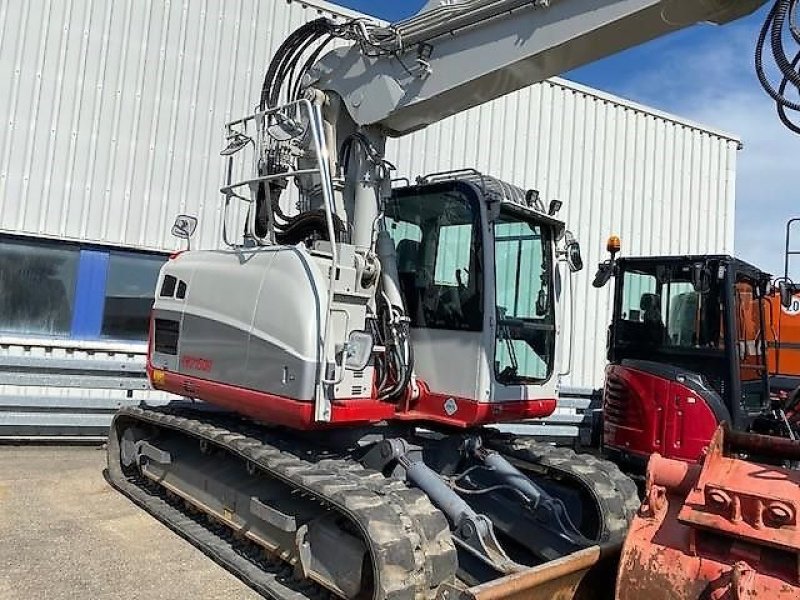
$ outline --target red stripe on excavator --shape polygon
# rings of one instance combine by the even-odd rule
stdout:
[[[331,421],[318,423],[314,419],[314,404],[308,400],[299,400],[158,369],[157,382],[153,377],[154,368],[147,364],[148,376],[156,389],[180,395],[201,399],[205,402],[231,410],[256,420],[298,429],[322,428],[335,424],[366,424],[389,420],[405,420],[424,421],[462,428],[491,423],[543,417],[552,413],[556,405],[556,399],[543,399],[498,403],[480,403],[473,400],[428,392],[423,385],[419,400],[412,402],[407,410],[396,412],[398,407],[394,404],[373,399],[338,399],[331,404]]]
[[[555,410],[557,402],[556,398],[541,398],[529,400],[496,402],[477,402],[470,399],[435,393],[428,391],[426,386],[422,383],[420,397],[415,401],[411,401],[409,408],[394,417],[399,420],[426,421],[456,427],[469,427],[494,423],[507,422],[546,417],[552,414]]]
[[[310,401],[303,401],[195,377],[158,369],[160,382],[154,382],[152,375],[153,368],[148,364],[148,375],[155,388],[175,394],[197,398],[214,405],[226,408],[257,420],[293,428],[307,428],[324,427],[327,423],[314,422],[314,404]],[[343,399],[332,404],[331,423],[347,423],[360,424],[373,423],[389,419],[394,415],[394,405],[369,399]]]

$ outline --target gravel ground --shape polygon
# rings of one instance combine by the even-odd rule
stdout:
[[[0,600],[115,599],[119,598],[157,600],[209,599],[254,600],[261,597],[197,550],[111,488],[104,479],[105,451],[98,448],[74,447],[0,446]]]

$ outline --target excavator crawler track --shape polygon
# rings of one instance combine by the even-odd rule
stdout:
[[[531,438],[503,434],[493,435],[487,434],[485,439],[488,446],[504,455],[524,471],[537,471],[552,481],[562,481],[566,487],[574,489],[584,498],[584,502],[595,505],[595,519],[584,519],[584,534],[599,543],[621,541],[626,534],[629,525],[641,503],[635,483],[614,464],[590,454],[579,454],[570,449],[539,442]]]
[[[309,580],[285,580],[237,549],[236,539],[214,527],[204,527],[191,511],[178,508],[186,503],[173,501],[175,496],[156,484],[142,482],[145,478],[135,469],[123,469],[120,449],[125,429],[136,427],[158,432],[162,435],[188,437],[235,457],[262,475],[289,486],[299,494],[316,500],[320,511],[346,517],[368,549],[371,566],[371,597],[376,600],[412,600],[434,597],[440,584],[453,581],[456,570],[456,555],[446,519],[423,494],[399,481],[393,481],[350,460],[321,453],[309,445],[303,447],[293,438],[290,452],[285,442],[265,428],[256,428],[236,418],[185,408],[153,408],[129,407],[118,412],[111,429],[108,447],[108,478],[111,484],[267,597],[283,600],[326,597],[326,588]]]

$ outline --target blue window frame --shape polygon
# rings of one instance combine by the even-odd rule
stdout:
[[[147,337],[148,319],[159,271],[168,256],[164,254],[98,247],[60,241],[0,235],[0,333],[22,336],[42,336],[71,339],[145,341]]]

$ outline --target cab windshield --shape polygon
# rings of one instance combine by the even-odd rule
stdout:
[[[552,283],[552,238],[550,228],[521,218],[504,210],[494,226],[496,298],[497,320],[495,351],[495,375],[498,382],[505,384],[533,383],[547,380],[552,375],[555,346],[555,318]]]
[[[616,300],[609,357],[613,362],[627,359],[656,362],[675,366],[700,375],[705,382],[718,392],[728,406],[739,405],[746,411],[757,414],[767,403],[762,311],[758,280],[750,273],[737,270],[729,272],[733,267],[716,258],[670,262],[644,258],[639,260],[623,259],[617,278]]]
[[[624,271],[619,298],[616,343],[618,347],[627,348],[642,358],[653,351],[721,353],[724,349],[723,300],[724,282],[720,279],[712,265],[702,265],[702,273],[691,264],[653,264],[633,267]]]

